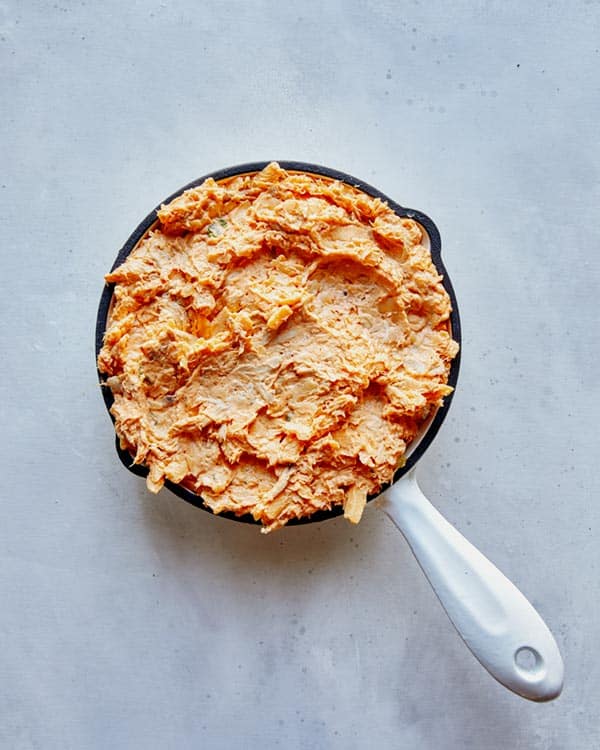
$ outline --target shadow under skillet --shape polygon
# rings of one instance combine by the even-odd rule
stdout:
[[[205,571],[222,569],[225,560],[235,564],[239,575],[251,579],[265,570],[286,569],[288,580],[292,571],[299,576],[318,574],[319,570],[325,567],[348,570],[376,556],[376,550],[381,548],[386,522],[374,508],[367,508],[361,524],[353,525],[341,517],[321,522],[284,527],[268,534],[261,534],[259,525],[234,522],[209,513],[198,513],[196,508],[164,489],[156,495],[151,494],[141,482],[136,492],[146,528],[156,549],[172,562]]]

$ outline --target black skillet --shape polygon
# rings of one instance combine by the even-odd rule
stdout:
[[[395,472],[392,483],[383,488],[374,504],[385,512],[402,532],[455,627],[476,658],[502,684],[525,698],[537,701],[546,701],[557,697],[562,690],[564,666],[554,638],[539,615],[518,589],[435,510],[419,489],[414,474],[414,467],[431,443],[447,414],[452,398],[451,394],[432,416],[408,450],[406,463]],[[455,294],[442,260],[440,235],[433,221],[421,211],[404,208],[370,185],[347,174],[322,166],[293,161],[279,161],[284,170],[312,173],[344,182],[386,202],[398,216],[411,218],[421,226],[433,260],[452,303],[450,322],[453,339],[461,344],[460,320]],[[230,167],[210,173],[184,186],[161,203],[167,203],[188,189],[199,185],[210,176],[217,181],[262,170],[270,162],[257,162]],[[157,207],[137,227],[121,249],[111,270],[121,265],[137,244],[157,220]],[[100,300],[96,328],[96,357],[102,347],[114,286],[106,283]],[[201,497],[182,486],[166,480],[165,485],[178,496],[199,508],[208,510]],[[131,455],[122,449],[116,439],[116,450],[123,465],[137,476],[147,476],[148,468],[133,463]],[[300,524],[322,521],[339,515],[344,511],[338,507],[289,523]],[[456,386],[460,362],[460,352],[451,365],[448,382],[452,387]],[[103,386],[102,391],[107,410],[113,405],[112,390]],[[222,513],[227,519],[255,523],[253,517]],[[100,382],[104,383],[104,376],[98,371]]]

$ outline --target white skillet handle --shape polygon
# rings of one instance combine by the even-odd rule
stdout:
[[[562,690],[564,667],[555,639],[537,612],[520,591],[485,557],[452,526],[429,502],[418,487],[413,470],[382,494],[376,503],[391,519],[404,535],[445,610],[468,647],[490,674],[502,684],[519,695],[534,701],[547,701],[556,698]]]

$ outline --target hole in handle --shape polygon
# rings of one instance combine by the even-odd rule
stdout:
[[[515,664],[521,673],[529,677],[534,678],[538,677],[543,672],[543,660],[539,652],[531,647],[525,646],[518,648],[514,655]]]

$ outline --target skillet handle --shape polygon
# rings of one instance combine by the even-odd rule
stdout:
[[[469,542],[431,505],[419,488],[413,470],[380,496],[375,504],[388,515],[405,537],[446,612],[469,649],[494,678],[509,689],[523,697],[535,701],[548,701],[557,697],[562,690],[564,666],[556,641],[538,613],[519,590],[485,557]]]

